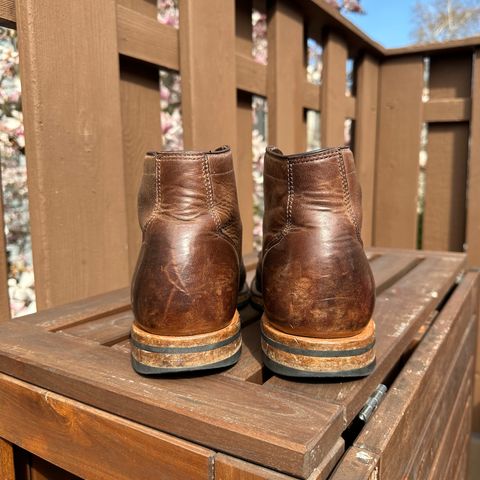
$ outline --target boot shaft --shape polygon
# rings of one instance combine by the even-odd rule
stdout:
[[[206,333],[224,328],[231,320],[235,311],[240,278],[242,273],[241,252],[242,229],[240,220],[231,152],[227,146],[210,152],[171,152],[149,153],[145,160],[143,177],[138,198],[139,223],[142,229],[143,241],[132,284],[132,305],[137,324],[147,332],[160,335],[192,335]]]
[[[287,333],[323,338],[348,336],[360,331],[370,320],[374,304],[374,288],[373,277],[363,249],[360,233],[362,219],[360,186],[356,177],[353,156],[348,148],[318,150],[304,154],[285,156],[277,149],[268,147],[265,159],[264,182],[265,205],[263,250],[258,272],[261,277],[260,287],[263,292],[265,312],[270,322],[277,328]]]

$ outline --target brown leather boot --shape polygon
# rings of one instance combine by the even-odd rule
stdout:
[[[239,359],[241,347],[240,321],[236,306],[239,288],[246,280],[241,254],[242,228],[239,213],[231,151],[229,147],[221,147],[211,152],[151,152],[146,155],[144,173],[138,199],[139,219],[143,234],[143,241],[132,283],[132,306],[135,318],[131,334],[133,367],[140,374],[154,374],[217,368],[234,364]]]
[[[284,155],[277,148],[269,147],[266,152],[264,167],[264,188],[265,204],[263,249],[253,287],[258,297],[263,294],[262,342],[265,364],[276,373],[292,376],[321,377],[364,376],[374,369],[374,323],[371,318],[375,299],[374,279],[359,236],[362,219],[360,186],[356,177],[354,161],[351,151],[347,148],[324,149],[295,155]]]

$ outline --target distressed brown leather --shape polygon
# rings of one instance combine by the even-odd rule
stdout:
[[[361,191],[356,175],[353,155],[348,148],[323,149],[296,155],[283,155],[281,151],[270,146],[266,152],[264,167],[264,188],[265,202],[263,250],[257,271],[256,286],[263,295],[265,312],[270,322],[281,331],[302,336],[329,338],[352,336],[363,329],[371,317],[374,308],[375,292],[373,276],[363,248],[360,232],[362,222]]]
[[[144,163],[144,173],[138,197],[138,213],[143,235],[143,241],[132,283],[132,306],[137,324],[147,331],[158,335],[191,335],[211,332],[225,327],[231,320],[235,312],[239,283],[244,281],[244,270],[241,258],[241,246],[242,228],[239,213],[231,151],[228,146],[209,152],[149,152]]]

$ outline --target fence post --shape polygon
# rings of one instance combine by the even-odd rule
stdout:
[[[378,88],[379,65],[378,60],[366,53],[359,61],[357,76],[356,102],[355,145],[354,143],[356,167],[362,189],[363,216],[362,237],[366,247],[372,245],[373,226],[376,154],[377,116]]]
[[[180,18],[180,57],[182,92],[182,110],[184,133],[184,144],[186,149],[210,149],[226,144],[231,145],[236,155],[236,80],[235,57],[235,0],[179,0]]]
[[[480,49],[476,49],[473,59],[473,78],[471,92],[471,107],[470,140],[468,193],[467,216],[467,248],[468,262],[470,266],[480,267]]]
[[[344,130],[346,111],[346,100],[345,96],[346,88],[346,64],[348,53],[347,47],[343,39],[333,31],[327,33],[324,44],[322,76],[321,115],[321,143],[323,147],[332,147],[344,145],[345,141],[344,136]]]
[[[421,54],[403,57],[387,58],[381,66],[380,74],[379,115],[377,134],[376,187],[375,193],[374,244],[380,246],[416,248],[417,234],[417,196],[419,165],[420,138],[422,118],[423,60]]]
[[[38,309],[42,309],[125,286],[129,282],[120,106],[119,70],[117,42],[116,5],[115,0],[71,2],[52,0],[47,8],[37,0],[16,0],[21,78],[29,80],[22,83],[22,97],[25,126],[32,239]]]
[[[306,72],[304,64],[304,52],[303,17],[296,9],[282,0],[277,0],[270,8],[268,14],[268,54],[267,87],[268,109],[268,140],[270,144],[275,145],[287,153],[294,153],[304,149],[306,142],[303,118],[303,89],[306,79]]]

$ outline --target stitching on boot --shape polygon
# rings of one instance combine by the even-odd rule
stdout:
[[[348,216],[354,227],[357,238],[361,241],[361,237],[360,232],[358,221],[355,214],[352,203],[351,198],[347,175],[343,157],[341,150],[339,149],[337,153],[337,162],[342,180],[343,198],[344,203]]]
[[[157,157],[155,160],[155,202],[154,207],[150,216],[145,223],[143,230],[146,231],[155,218],[160,214],[161,196],[161,162]]]
[[[210,213],[214,221],[217,231],[220,231],[220,220],[214,208],[213,188],[211,182],[210,175],[210,171],[208,161],[208,156],[204,154],[202,165],[202,170],[207,196],[207,206]]]

